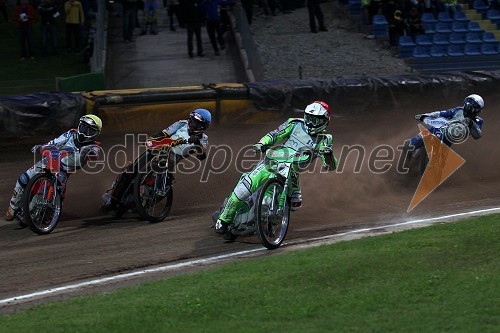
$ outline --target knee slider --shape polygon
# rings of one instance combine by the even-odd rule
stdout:
[[[295,190],[292,194],[290,198],[290,209],[291,211],[295,211],[299,209],[301,207],[302,203],[301,193],[300,188],[299,190]]]
[[[251,195],[251,187],[252,181],[248,175],[249,174],[245,174],[240,180],[233,191],[236,197],[242,201],[246,201]]]

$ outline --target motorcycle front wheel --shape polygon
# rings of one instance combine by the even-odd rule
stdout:
[[[162,182],[163,177],[167,177],[168,173],[162,174],[151,171],[145,173],[139,173],[136,178],[134,186],[134,200],[137,211],[142,218],[152,223],[161,222],[168,216],[172,206],[173,198],[173,190],[171,185],[167,184],[165,191],[158,190],[158,184]]]
[[[24,222],[29,226],[32,231],[40,235],[50,234],[55,229],[58,223],[62,208],[62,199],[60,194],[55,187],[55,180],[53,176],[49,174],[40,173],[31,178],[24,191],[22,202],[23,206]]]
[[[280,179],[272,178],[267,180],[261,188],[256,204],[256,216],[257,234],[261,242],[267,249],[271,250],[280,247],[286,235],[289,226],[290,214],[288,199],[280,211],[279,208],[280,198],[284,189],[284,184]]]

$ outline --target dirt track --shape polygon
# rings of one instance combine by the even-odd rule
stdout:
[[[206,183],[199,183],[203,170],[190,175],[177,173],[173,207],[170,217],[162,223],[152,224],[139,220],[132,213],[119,220],[106,216],[99,210],[101,194],[109,187],[115,176],[109,169],[95,175],[79,173],[70,177],[62,221],[51,235],[37,236],[28,229],[20,229],[15,222],[2,222],[0,226],[0,299],[83,280],[153,265],[259,247],[258,241],[255,237],[243,238],[232,244],[225,243],[211,229],[211,213],[232,189],[239,176],[233,159],[230,169],[221,174],[211,174]],[[484,96],[487,104],[483,138],[477,142],[471,139],[464,144],[453,148],[468,161],[409,215],[406,210],[419,180],[408,181],[408,177],[395,174],[392,168],[389,172],[377,175],[369,172],[367,158],[363,161],[361,172],[353,173],[355,153],[346,158],[341,153],[343,145],[362,144],[368,153],[377,145],[384,144],[395,146],[416,133],[417,125],[410,115],[430,110],[414,110],[406,114],[373,112],[376,117],[338,115],[332,120],[335,137],[335,155],[346,163],[342,173],[320,174],[305,174],[301,176],[304,201],[304,207],[292,216],[288,240],[335,233],[344,230],[443,213],[454,213],[472,209],[498,206],[500,202],[500,158],[496,152],[499,139],[500,117],[493,106],[498,105],[498,97]],[[24,146],[16,162],[14,152],[10,145],[2,148],[0,159],[0,208],[6,209],[15,180],[30,164],[29,148]],[[272,124],[237,128],[213,128],[209,133],[211,145],[229,144],[235,151],[244,145],[255,142],[269,130],[277,126],[281,119]],[[101,138],[106,152],[113,143],[123,143],[121,137]],[[215,155],[218,162],[221,155]]]

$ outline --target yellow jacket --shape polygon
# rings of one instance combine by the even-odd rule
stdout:
[[[83,8],[81,4],[78,0],[70,0],[65,3],[66,23],[73,24],[83,24],[84,22],[84,15]]]

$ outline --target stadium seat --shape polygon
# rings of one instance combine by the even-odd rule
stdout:
[[[436,34],[432,36],[432,41],[434,45],[447,46],[450,44],[449,40],[448,35],[444,34]]]
[[[384,15],[374,15],[373,20],[373,34],[377,37],[387,37],[388,35],[388,22]]]
[[[491,44],[495,44],[495,46],[498,42],[495,37],[495,35],[491,32],[484,32],[482,35],[482,40],[484,43]]]
[[[430,53],[431,57],[440,57],[447,56],[447,48],[444,46],[439,45],[435,45],[431,47]]]
[[[451,31],[455,33],[462,33],[464,34],[468,32],[468,30],[466,24],[462,22],[460,22],[456,21],[458,22],[453,22],[451,26]]]
[[[400,35],[398,44],[399,48],[399,57],[402,58],[411,58],[413,54],[413,50],[416,46],[415,42],[413,40],[410,36],[401,36]]]
[[[431,35],[436,33],[435,29],[435,25],[430,23],[423,23],[423,25],[425,33]]]
[[[494,55],[498,54],[498,51],[496,45],[492,44],[482,44],[481,47],[481,53],[485,55]]]
[[[466,41],[463,34],[456,33],[452,33],[451,35],[450,33],[449,40],[450,44],[458,45],[462,45],[466,44]]]
[[[486,18],[492,22],[496,24],[500,24],[500,12],[497,10],[493,9],[489,9],[486,14]]]
[[[458,11],[456,11],[454,15],[454,20],[458,22],[467,23],[470,21],[469,19],[464,12]]]
[[[471,43],[482,44],[483,42],[481,37],[481,33],[477,32],[468,32],[465,38],[466,43]]]
[[[448,55],[451,56],[463,56],[465,55],[463,51],[463,45],[450,45],[447,50]]]
[[[428,52],[426,47],[420,46],[416,46],[413,52],[413,57],[416,58],[429,58],[430,56],[429,52]]]
[[[431,13],[423,13],[421,17],[422,24],[423,23],[435,24],[434,25],[439,21],[434,17],[435,16]]]
[[[484,32],[484,30],[480,27],[479,23],[475,22],[470,22],[467,24],[467,28],[469,32]]]
[[[438,22],[435,27],[436,34],[437,33],[448,33],[448,34],[452,32],[450,28],[448,23],[440,22]]]
[[[438,12],[438,22],[449,23],[453,23],[454,21],[454,20],[450,15],[448,11]]]
[[[470,56],[481,55],[481,49],[480,44],[466,44],[464,48],[464,54]]]
[[[417,35],[416,37],[415,44],[419,46],[430,47],[434,44],[433,43],[428,35]]]

